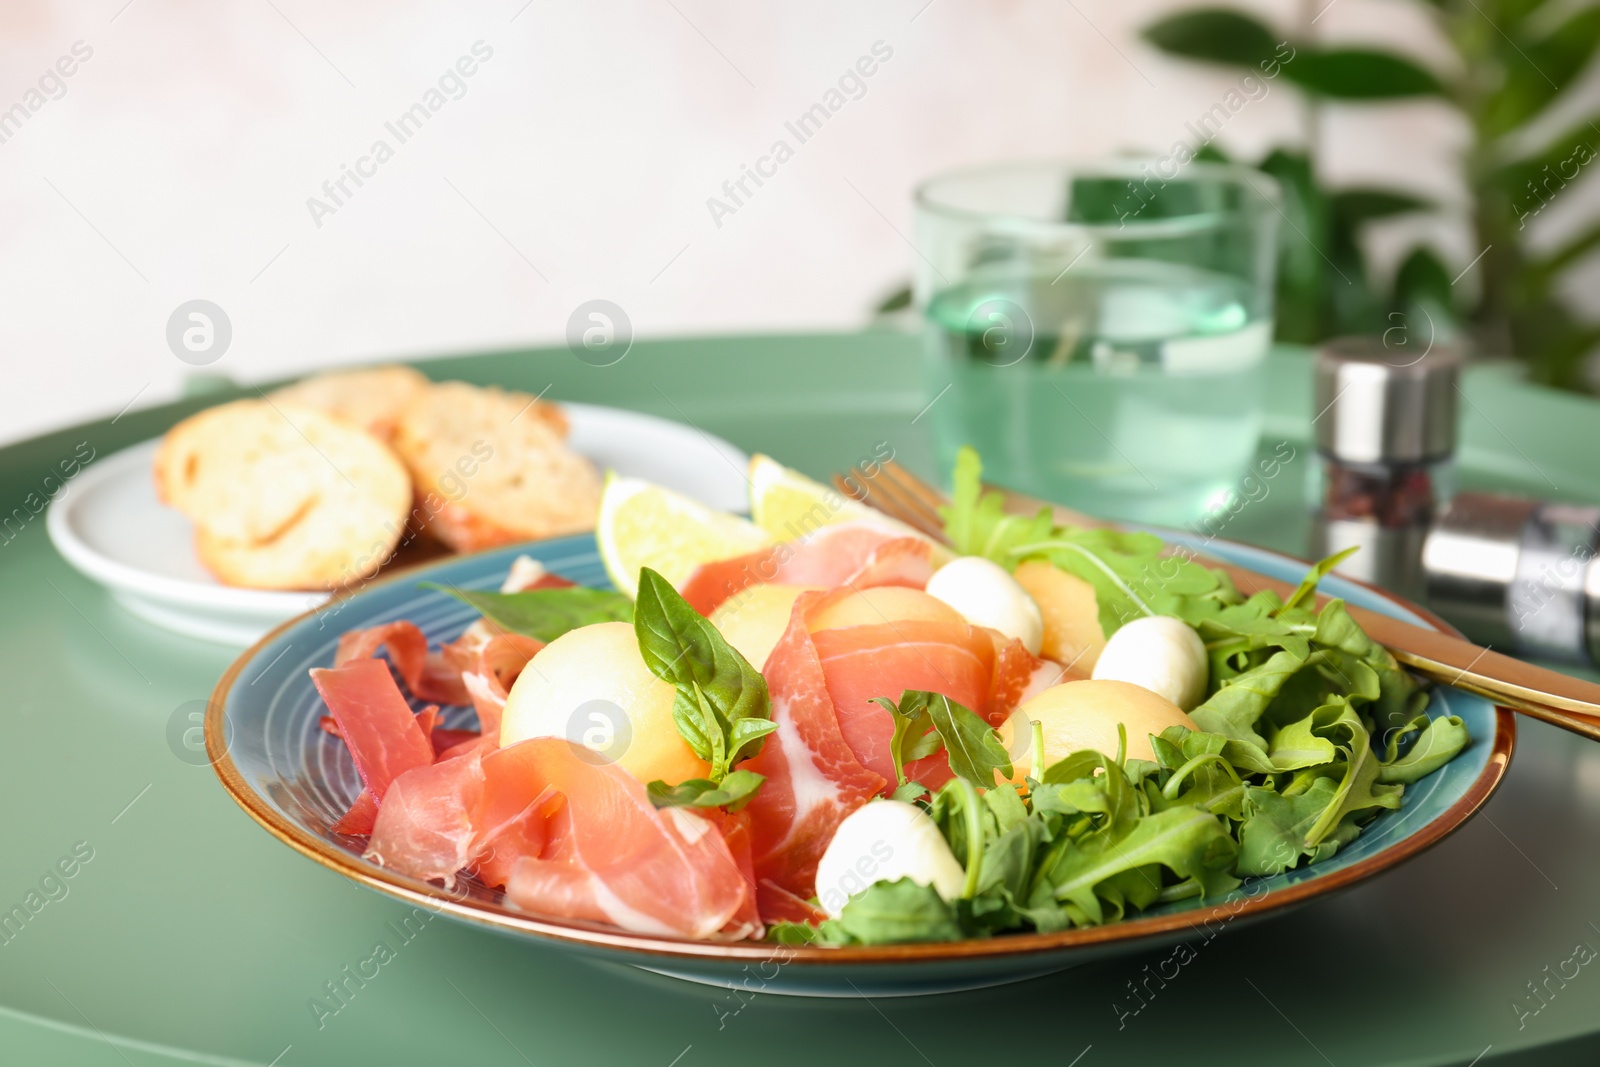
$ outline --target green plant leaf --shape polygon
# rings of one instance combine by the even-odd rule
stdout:
[[[1371,49],[1347,48],[1318,50],[1303,46],[1295,59],[1282,67],[1285,76],[1308,92],[1335,99],[1370,101],[1444,94],[1444,87],[1433,74],[1413,61],[1391,53]]]
[[[647,787],[647,794],[652,804],[657,808],[685,806],[703,808],[723,807],[730,811],[737,811],[753,797],[765,780],[764,776],[752,771],[737,769],[727,774],[720,783],[704,779],[690,779],[673,786],[661,780],[651,781]]]
[[[1278,232],[1279,259],[1277,271],[1276,302],[1277,339],[1285,342],[1313,343],[1325,337],[1324,285],[1349,284],[1335,274],[1324,250],[1330,247],[1330,209],[1325,196],[1315,182],[1308,159],[1302,154],[1279,150],[1272,151],[1262,162],[1259,168],[1276,179],[1280,187],[1282,216]]]
[[[735,763],[758,752],[762,738],[777,727],[770,720],[770,703],[765,679],[705,617],[696,612],[658,572],[642,567],[634,620],[641,655],[652,673],[675,686],[674,719],[680,733],[695,753],[712,764],[711,780],[721,782]]]
[[[1411,784],[1431,773],[1452,759],[1472,742],[1463,720],[1456,716],[1442,716],[1430,721],[1405,756],[1383,765],[1378,774],[1378,782]]]
[[[898,703],[888,698],[873,698],[895,717],[892,749],[897,775],[904,782],[904,765],[944,748],[947,753],[952,771],[959,777],[987,790],[995,786],[995,770],[1008,779],[1013,772],[1012,763],[996,731],[971,710],[941,694],[925,691],[908,690],[903,692]]]
[[[1170,54],[1190,59],[1259,70],[1259,64],[1274,58],[1279,38],[1254,18],[1234,10],[1219,8],[1211,8],[1179,13],[1160,20],[1146,28],[1141,35],[1154,46]]]
[[[1352,227],[1358,227],[1372,221],[1409,213],[1433,210],[1436,206],[1432,201],[1409,194],[1387,190],[1363,188],[1351,188],[1334,192],[1329,195],[1330,210],[1335,218]]]
[[[1511,29],[1510,53],[1503,58],[1503,78],[1484,104],[1482,126],[1486,136],[1496,137],[1510,132],[1540,113],[1576,81],[1578,76],[1593,57],[1600,40],[1600,8],[1585,6],[1569,15],[1562,23],[1539,36]]]
[[[892,882],[880,881],[850,899],[844,906],[836,922],[838,927],[851,941],[866,945],[959,940],[964,934],[950,906],[931,887],[922,885],[907,877]]]
[[[1103,831],[1092,834],[1067,851],[1044,873],[1057,900],[1074,904],[1097,922],[1102,920],[1102,905],[1097,889],[1113,876],[1155,865],[1169,869],[1180,878],[1197,878],[1207,893],[1220,893],[1239,885],[1230,873],[1238,848],[1220,819],[1194,807],[1181,807],[1149,815],[1119,839]]]
[[[634,606],[624,594],[578,586],[530,590],[507,594],[466,590],[425,581],[421,586],[447,593],[472,607],[502,629],[548,642],[573,629],[599,622],[633,620]]]

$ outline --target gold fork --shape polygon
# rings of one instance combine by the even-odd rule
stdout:
[[[1600,742],[1600,686],[1551,670],[1538,667],[1459,638],[1349,604],[1349,614],[1370,636],[1387,647],[1399,662],[1424,678],[1486,697],[1506,707]],[[945,494],[892,461],[874,465],[872,472],[856,467],[832,480],[844,495],[866,504],[943,543],[947,543],[939,510],[949,502]],[[996,486],[984,486],[1002,494],[1008,513],[1031,514],[1048,507],[1057,523],[1082,527],[1110,527],[1112,523]],[[1206,557],[1205,564],[1226,573],[1245,595],[1269,589],[1286,598],[1295,587],[1248,569]]]

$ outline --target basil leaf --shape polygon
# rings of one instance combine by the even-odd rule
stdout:
[[[741,769],[732,771],[719,783],[704,779],[691,779],[673,786],[659,780],[653,781],[646,786],[649,799],[656,809],[681,806],[703,808],[723,807],[730,811],[736,811],[749,801],[764,782],[765,777],[755,772]]]
[[[634,607],[627,597],[617,592],[578,586],[529,590],[513,593],[499,593],[464,590],[425,581],[421,586],[446,593],[462,601],[505,630],[549,642],[574,629],[599,622],[634,620]]]
[[[897,776],[904,782],[904,764],[931,754],[942,746],[948,754],[951,769],[957,776],[985,789],[993,788],[996,781],[994,771],[999,770],[1006,779],[1013,774],[1013,766],[997,732],[975,713],[941,694],[925,691],[905,690],[898,704],[888,698],[873,698],[895,717],[895,729],[891,750],[895,760]]]
[[[770,720],[770,702],[765,678],[655,570],[642,568],[634,612],[634,625],[642,657],[653,674],[677,687],[673,720],[692,751],[712,764],[711,779],[720,783],[735,763],[756,753],[765,735],[777,727]]]
[[[850,899],[845,905],[836,921],[840,930],[855,942],[866,945],[960,940],[964,935],[952,909],[932,888],[905,877],[892,882],[878,882]]]

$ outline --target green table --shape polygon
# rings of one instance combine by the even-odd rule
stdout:
[[[1509,781],[1480,817],[1426,856],[1362,887],[1279,918],[1196,943],[1197,958],[1121,1023],[1114,1006],[1162,955],[1130,956],[1004,989],[912,1000],[814,1001],[733,994],[632,971],[571,961],[551,950],[435,919],[321,1028],[306,1002],[386,939],[403,909],[299,857],[257,828],[225,795],[209,769],[177,759],[166,737],[175,708],[205,697],[234,652],[177,638],[132,619],[54,554],[39,517],[0,550],[0,663],[7,686],[0,764],[0,808],[7,816],[0,862],[0,912],[32,901],[39,911],[0,945],[0,1062],[126,1065],[185,1062],[301,1065],[395,1063],[712,1065],[1059,1063],[1395,1064],[1600,1062],[1600,966],[1587,966],[1563,985],[1548,977],[1583,943],[1600,948],[1600,747],[1525,720]],[[496,353],[422,363],[425,372],[645,410],[689,422],[823,476],[889,442],[903,462],[927,472],[930,458],[911,338],[881,333],[642,342],[616,367],[590,368],[563,349]],[[1519,384],[1512,375],[1490,367],[1467,376],[1463,481],[1574,500],[1599,500],[1600,407]],[[1300,553],[1305,532],[1300,484],[1309,422],[1309,368],[1304,352],[1278,352],[1271,361],[1271,412],[1263,447],[1288,439],[1302,458],[1230,526],[1226,535]],[[102,455],[156,434],[203,403],[196,399],[53,434],[0,450],[0,511],[20,504],[57,462],[86,440]],[[66,857],[74,876],[44,886],[40,882]]]

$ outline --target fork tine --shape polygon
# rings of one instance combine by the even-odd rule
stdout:
[[[928,514],[938,519],[938,510],[949,503],[948,498],[938,489],[909,471],[892,459],[881,464],[883,472],[894,482],[921,502]]]
[[[880,493],[896,503],[900,511],[911,517],[905,520],[937,537],[943,537],[943,520],[933,508],[927,504],[915,488],[885,469],[880,469],[876,486]]]
[[[881,466],[878,472],[879,478],[871,478],[858,467],[852,467],[843,475],[834,475],[834,485],[846,496],[868,505],[936,539],[943,539],[942,524],[930,520],[923,510],[917,507],[914,501],[881,476]]]

